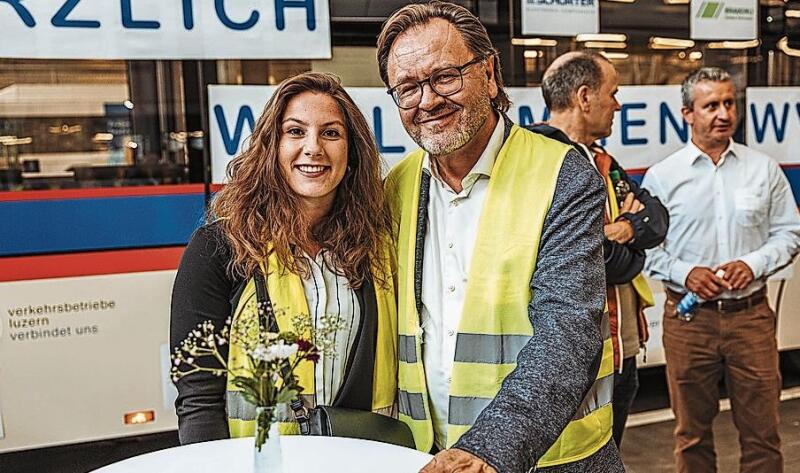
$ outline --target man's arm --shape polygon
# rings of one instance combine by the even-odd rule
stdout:
[[[614,160],[614,164],[620,172],[621,178],[627,181],[635,197],[644,207],[641,211],[634,213],[625,213],[621,217],[629,221],[634,231],[634,238],[628,245],[632,250],[644,250],[656,247],[663,242],[667,234],[669,223],[669,215],[667,210],[658,198],[651,195],[648,190],[638,185],[634,180],[630,179],[626,172]]]
[[[645,258],[644,252],[640,250],[635,250],[627,244],[622,244],[605,238],[603,244],[606,278],[607,284],[623,284],[631,282],[644,268]]]
[[[533,298],[528,309],[535,334],[518,355],[516,369],[505,379],[497,396],[481,414],[474,425],[454,446],[481,458],[501,473],[526,472],[552,445],[572,418],[587,391],[594,382],[598,368],[596,361],[602,349],[600,326],[605,301],[605,279],[602,248],[603,235],[604,187],[602,179],[585,159],[572,150],[566,157],[559,175],[553,202],[546,218],[536,267],[532,280]]]
[[[660,245],[646,251],[646,257],[644,269],[644,273],[650,278],[658,280],[671,282],[684,288],[689,274],[695,265],[675,257],[666,250],[664,243]],[[663,196],[664,192],[658,179],[652,168],[645,174],[641,187],[650,192],[654,197]]]
[[[755,279],[765,278],[789,264],[797,254],[800,249],[800,218],[795,200],[787,179],[776,162],[770,160],[769,225],[769,236],[766,242],[758,249],[739,258],[743,262],[751,269]]]

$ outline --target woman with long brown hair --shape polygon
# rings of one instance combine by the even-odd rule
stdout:
[[[211,320],[218,327],[231,317],[234,325],[244,317],[258,317],[255,279],[263,277],[268,297],[275,309],[308,314],[316,324],[324,317],[336,317],[340,327],[334,335],[338,356],[324,357],[299,377],[305,389],[301,397],[306,406],[329,405],[384,412],[391,411],[396,393],[396,312],[391,270],[391,222],[381,184],[381,160],[367,121],[334,75],[319,73],[305,73],[281,82],[256,124],[246,150],[228,164],[228,184],[217,193],[209,209],[207,223],[194,234],[182,258],[173,290],[171,322],[171,344],[178,347],[186,334],[202,322]],[[181,444],[253,434],[255,410],[225,378],[196,372],[175,382],[179,393],[176,403]],[[284,412],[282,421],[291,426],[291,412]],[[229,367],[232,361],[236,348],[230,347]]]

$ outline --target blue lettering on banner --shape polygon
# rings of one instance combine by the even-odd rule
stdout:
[[[35,20],[28,9],[24,7],[21,3],[22,0],[0,0],[0,3],[6,3],[12,6],[16,12],[25,25],[31,28],[36,26]]]
[[[186,30],[192,30],[194,26],[193,7],[193,0],[182,0],[184,21],[184,26]]]
[[[647,105],[644,103],[633,103],[629,104],[623,104],[621,107],[621,123],[622,145],[644,145],[648,144],[647,138],[631,138],[629,134],[631,127],[641,127],[646,125],[646,121],[641,119],[637,120],[633,120],[629,118],[628,113],[631,110],[646,109]]]
[[[229,133],[227,122],[225,118],[223,107],[217,104],[214,108],[214,112],[226,151],[229,155],[234,156],[239,151],[240,143],[244,131],[245,121],[249,129],[248,134],[251,134],[255,124],[255,120],[252,110],[249,106],[242,106],[239,110],[233,134]]]
[[[309,31],[314,31],[316,27],[314,0],[275,0],[276,22],[277,29],[281,31],[285,29],[286,24],[285,17],[285,8],[306,8],[306,25]]]
[[[247,30],[253,27],[259,21],[260,13],[256,10],[253,11],[246,22],[238,23],[230,19],[227,14],[224,7],[224,0],[215,0],[215,7],[216,13],[221,22],[227,27],[234,30]]]
[[[93,20],[71,20],[66,18],[74,9],[81,0],[67,0],[61,8],[56,13],[51,20],[51,24],[56,27],[73,28],[100,28],[101,25],[99,21]]]
[[[666,126],[668,121],[682,142],[685,143],[688,141],[688,134],[689,128],[687,123],[681,118],[681,125],[672,113],[667,103],[663,102],[660,105],[660,142],[662,145],[667,143],[666,132]]]
[[[518,121],[519,125],[523,127],[533,124],[537,122],[534,116],[532,108],[529,106],[520,106],[518,109],[519,120]],[[541,120],[539,121],[545,121],[549,120],[550,113],[548,108],[544,107]]]
[[[763,142],[767,129],[767,121],[771,122],[776,138],[779,143],[783,142],[785,132],[789,113],[790,105],[787,103],[784,104],[780,125],[779,126],[773,103],[767,103],[764,112],[763,120],[759,121],[756,105],[751,103],[750,110],[750,114],[752,119],[754,131],[756,136],[756,140],[759,144]],[[796,106],[799,117],[800,115],[800,102]]]
[[[406,149],[404,146],[383,146],[383,139],[382,114],[381,108],[377,106],[373,108],[373,115],[374,133],[379,152],[382,154],[405,153]]]
[[[143,20],[133,20],[131,0],[121,0],[122,21],[123,27],[131,29],[159,29],[161,24],[157,21]]]

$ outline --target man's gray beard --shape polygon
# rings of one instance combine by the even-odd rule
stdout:
[[[458,123],[456,129],[451,132],[432,134],[423,136],[421,128],[417,129],[416,133],[411,135],[412,139],[423,149],[433,156],[441,156],[449,154],[461,148],[470,142],[487,120],[491,111],[490,99],[487,93],[483,92],[474,101],[478,103],[483,102],[485,105],[478,107],[474,110],[475,114],[471,117]]]

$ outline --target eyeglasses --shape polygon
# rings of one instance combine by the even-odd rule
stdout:
[[[426,79],[418,81],[409,81],[403,82],[391,88],[386,92],[391,96],[398,107],[402,109],[411,109],[416,107],[420,104],[423,94],[423,86],[427,82],[435,93],[441,96],[445,97],[453,95],[462,90],[464,84],[463,77],[464,72],[467,68],[484,60],[488,56],[480,56],[460,66],[443,68],[435,71]]]

